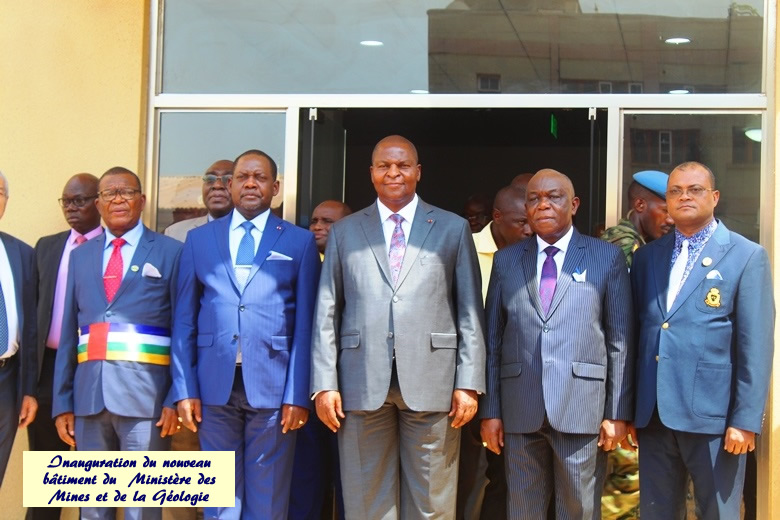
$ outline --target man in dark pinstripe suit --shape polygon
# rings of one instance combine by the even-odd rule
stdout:
[[[487,448],[497,453],[506,446],[509,519],[544,518],[554,491],[557,518],[600,518],[600,499],[606,467],[606,452],[615,449],[626,436],[627,422],[633,418],[633,372],[634,348],[632,302],[628,275],[621,251],[611,244],[579,234],[571,222],[580,204],[569,178],[556,171],[547,169],[537,172],[528,185],[526,205],[530,225],[536,236],[496,252],[486,302],[488,330],[487,391],[480,405],[481,433]]]

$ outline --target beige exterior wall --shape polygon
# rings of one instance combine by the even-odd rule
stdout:
[[[0,169],[9,179],[10,196],[6,212],[0,223],[0,230],[10,233],[32,245],[42,236],[67,229],[57,202],[65,182],[73,174],[84,171],[99,175],[112,166],[122,165],[142,174],[146,118],[149,3],[143,0],[26,0],[22,2],[0,0],[0,117]],[[26,433],[20,432],[0,495],[0,516],[7,519],[24,519],[21,495],[21,450],[27,447]],[[70,510],[68,517],[75,517],[76,510]]]

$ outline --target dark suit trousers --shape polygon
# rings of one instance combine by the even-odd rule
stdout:
[[[9,360],[5,367],[0,368],[0,391],[4,404],[0,408],[0,486],[2,486],[3,479],[9,460],[18,426],[19,409],[18,404],[19,352]]]
[[[641,513],[642,520],[672,520],[685,518],[685,503],[688,473],[692,478],[695,498],[702,520],[739,519],[747,455],[731,455],[723,449],[724,439],[722,434],[702,434],[676,431],[668,428],[662,424],[656,410],[647,427],[637,431],[641,447],[639,454]]]
[[[505,458],[508,491],[507,508],[507,518],[519,520],[546,518],[551,498],[554,494],[556,517],[560,519],[601,519],[601,494],[606,473],[607,454],[598,447],[598,434],[572,434],[555,431],[545,419],[542,429],[528,434],[505,433]]]
[[[28,426],[29,445],[31,451],[69,451],[70,447],[59,438],[52,415],[52,390],[56,349],[44,348],[41,373],[38,384],[37,393],[38,409],[35,421]],[[50,519],[55,520],[60,518],[61,508],[49,508],[38,507],[34,508],[28,508],[26,516],[27,520],[43,520]]]

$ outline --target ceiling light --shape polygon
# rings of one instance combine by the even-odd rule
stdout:
[[[762,128],[746,128],[744,132],[746,137],[756,142],[762,142]]]
[[[377,47],[382,46],[385,44],[381,41],[375,40],[364,40],[360,42],[360,45],[370,47]]]
[[[415,94],[428,94],[429,92],[428,90],[422,89],[412,89],[410,92],[410,93]]]
[[[689,38],[685,37],[672,37],[667,39],[666,38],[665,43],[670,44],[677,45],[690,43],[691,41]]]
[[[674,89],[669,91],[670,94],[686,94],[690,93],[690,91],[686,89]]]

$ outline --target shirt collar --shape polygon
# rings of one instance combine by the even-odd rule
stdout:
[[[270,208],[250,220],[261,233],[264,230],[270,213]],[[234,208],[232,212],[230,226],[230,230],[234,231],[240,227],[243,222],[248,220],[239,212]]]
[[[491,221],[479,232],[472,235],[474,238],[476,249],[478,253],[495,253],[498,249],[492,234],[491,226],[493,222]]]
[[[675,250],[681,250],[683,241],[688,239],[689,246],[695,248],[707,241],[714,233],[718,225],[718,220],[713,218],[713,220],[705,227],[688,238],[675,228]]]
[[[103,232],[103,228],[99,224],[99,226],[83,235],[87,240],[89,240],[98,236]],[[81,234],[74,229],[71,229],[70,234],[68,238],[68,244],[75,244],[77,237],[82,236]]]
[[[391,215],[397,213],[405,220],[410,223],[413,221],[418,203],[418,196],[415,194],[412,200],[405,206],[398,211],[394,212],[388,208],[377,198],[377,205],[381,222],[385,222]]]
[[[573,235],[573,224],[566,233],[559,240],[552,244],[549,244],[543,240],[537,235],[536,236],[539,254],[544,254],[544,249],[551,245],[559,249],[565,255],[567,249]]]
[[[135,227],[121,236],[129,246],[135,247],[141,239],[144,230],[144,226],[140,218]],[[111,242],[117,237],[111,233],[107,227],[105,230],[106,239],[104,248],[106,249],[112,245]]]

